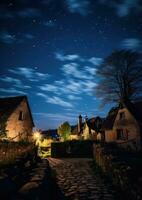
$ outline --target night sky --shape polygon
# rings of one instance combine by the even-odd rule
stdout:
[[[103,109],[99,109],[100,100],[94,96],[95,87],[97,84],[97,76],[95,76],[95,70],[103,60],[107,56],[114,50],[123,48],[141,51],[142,37],[142,1],[135,0],[82,0],[5,0],[0,0],[0,97],[22,95],[27,95],[28,97],[36,127],[45,129],[57,127],[61,122],[68,121],[72,124],[76,123],[79,114],[90,117],[99,115],[104,117],[108,112],[110,105],[106,105]]]

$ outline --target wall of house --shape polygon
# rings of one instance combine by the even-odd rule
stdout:
[[[79,138],[79,137],[76,133],[76,135],[71,134],[70,136],[70,140],[78,140]]]
[[[86,139],[84,140],[89,139],[90,139],[89,128],[86,122],[83,129],[83,139]]]
[[[117,139],[115,139],[115,135],[113,131],[114,130],[105,130],[105,141],[108,142],[113,142]]]
[[[24,99],[20,104],[10,116],[8,119],[7,124],[6,131],[7,129],[7,136],[8,138],[12,138],[16,141],[18,141],[24,139],[31,139],[32,131],[32,123],[26,101]],[[23,120],[19,120],[19,114],[21,110],[23,113]]]
[[[118,142],[116,143],[121,143],[127,146],[129,140],[129,145],[133,148],[138,148],[139,150],[140,146],[140,131],[139,126],[137,122],[133,116],[129,111],[127,108],[124,108],[119,110],[114,123],[113,130],[114,136],[114,140]],[[117,138],[117,129],[121,129],[125,131],[124,132],[128,135],[126,135],[126,138],[119,140]],[[123,112],[124,112],[124,118],[122,119],[120,119],[120,113]]]
[[[101,133],[98,133],[97,136],[97,140],[100,141],[102,140],[102,136]]]

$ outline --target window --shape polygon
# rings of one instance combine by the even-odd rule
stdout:
[[[120,120],[125,119],[125,113],[124,112],[120,112],[119,114],[119,118]]]
[[[127,129],[125,130],[121,129],[117,129],[117,140],[128,140],[128,135],[129,131]]]
[[[23,112],[21,110],[19,113],[19,120],[22,121],[23,121]]]
[[[123,129],[117,129],[117,140],[122,140],[123,138]]]

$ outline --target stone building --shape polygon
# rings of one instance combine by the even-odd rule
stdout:
[[[1,137],[3,134],[3,130],[4,124],[5,122],[5,130],[6,136],[7,138],[15,141],[24,140],[30,140],[32,135],[32,130],[34,126],[34,124],[31,112],[29,105],[28,100],[26,96],[18,96],[16,97],[0,98],[0,131]]]
[[[136,103],[124,103],[122,104],[117,108],[110,112],[104,124],[105,134],[105,138],[106,142],[115,142],[119,144],[119,146],[121,146],[130,149],[136,150],[140,150],[142,146],[142,138],[141,140],[142,134],[142,102],[138,102]]]
[[[86,116],[85,121],[82,133],[83,139],[99,140],[101,141],[103,139],[101,130],[102,124],[102,119],[99,117],[94,117],[90,119],[89,120]]]
[[[72,127],[71,139],[80,139],[89,140],[87,139],[92,140],[102,140],[102,134],[101,130],[102,124],[102,119],[100,117],[96,117],[95,119],[95,117],[88,119],[87,115],[85,118],[85,120],[82,120],[82,116],[80,114],[78,118],[78,123],[77,125]]]

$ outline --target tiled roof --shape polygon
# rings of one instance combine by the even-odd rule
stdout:
[[[95,118],[94,117],[92,118],[88,120],[87,119],[87,124],[90,129],[95,130],[96,130]]]
[[[104,121],[103,124],[102,129],[105,130],[110,130],[114,127],[113,126],[117,113],[118,113],[118,109],[120,108],[116,107],[118,108],[113,108],[109,111],[108,115]]]

